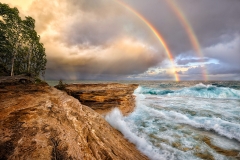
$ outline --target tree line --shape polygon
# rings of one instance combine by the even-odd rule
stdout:
[[[19,15],[19,12],[17,8],[11,8],[6,4],[0,3],[0,70],[6,72],[3,74],[12,76],[22,74],[28,74],[35,77],[40,75],[40,74],[44,75],[46,63],[47,61],[46,56],[45,49],[42,43],[40,43],[40,37],[35,30],[35,20],[31,17],[26,17],[23,21]]]

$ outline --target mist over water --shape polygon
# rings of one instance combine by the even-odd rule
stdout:
[[[240,91],[238,88],[239,82],[217,82],[206,84],[191,82],[144,82],[135,90],[136,100],[136,106],[135,111],[126,117],[123,117],[118,109],[115,109],[105,117],[110,124],[121,132],[128,139],[137,146],[137,148],[151,159],[217,159],[221,160],[228,159],[240,159]]]

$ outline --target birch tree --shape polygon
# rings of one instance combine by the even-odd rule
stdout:
[[[27,17],[23,20],[20,18],[18,8],[11,8],[6,4],[0,3],[0,46],[0,53],[1,57],[0,61],[0,65],[4,67],[9,71],[11,76],[15,74],[21,74],[25,73],[30,74],[37,77],[40,73],[44,73],[47,60],[46,61],[46,56],[45,49],[40,41],[40,37],[35,30],[35,20],[31,17]]]

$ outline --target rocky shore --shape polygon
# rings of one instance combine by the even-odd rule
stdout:
[[[133,95],[134,90],[139,86],[136,84],[123,84],[113,83],[109,83],[107,84],[69,84],[59,85],[55,87],[57,88],[66,91],[68,94],[74,97],[80,101],[83,104],[88,106],[97,112],[104,115],[105,114],[115,107],[117,107],[122,111],[123,115],[126,115],[130,113],[134,110],[135,104],[135,98]]]
[[[121,133],[110,126],[99,113],[105,108],[100,105],[106,103],[105,107],[108,110],[117,105],[128,113],[133,109],[126,109],[128,104],[132,104],[133,97],[129,96],[124,96],[124,94],[133,92],[135,85],[128,91],[124,91],[125,88],[120,89],[114,94],[110,91],[114,88],[118,88],[120,84],[112,84],[105,87],[110,89],[105,91],[99,89],[99,92],[94,93],[92,89],[87,89],[88,87],[81,86],[81,92],[77,92],[69,86],[66,87],[68,93],[74,93],[74,97],[70,96],[65,92],[49,86],[45,84],[21,84],[17,85],[8,85],[10,86],[1,85],[0,92],[0,159],[85,159],[147,159],[147,157],[140,153],[135,146],[126,140]],[[79,96],[82,105],[76,98],[73,98]],[[83,104],[89,104],[91,108],[84,105]],[[98,113],[91,109],[92,108],[100,112]],[[98,95],[104,92],[104,96]],[[122,95],[119,99],[117,95]],[[108,102],[107,97],[111,97]],[[94,105],[94,100],[96,103],[96,108]]]

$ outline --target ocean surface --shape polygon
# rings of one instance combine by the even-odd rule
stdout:
[[[124,83],[138,83],[139,86],[134,93],[136,97],[136,107],[134,112],[124,117],[117,108],[107,115],[105,118],[113,127],[117,129],[130,141],[136,145],[139,150],[153,160],[180,160],[211,159],[221,160],[230,159],[240,159],[240,82],[166,82],[143,81],[139,82],[121,82]]]

